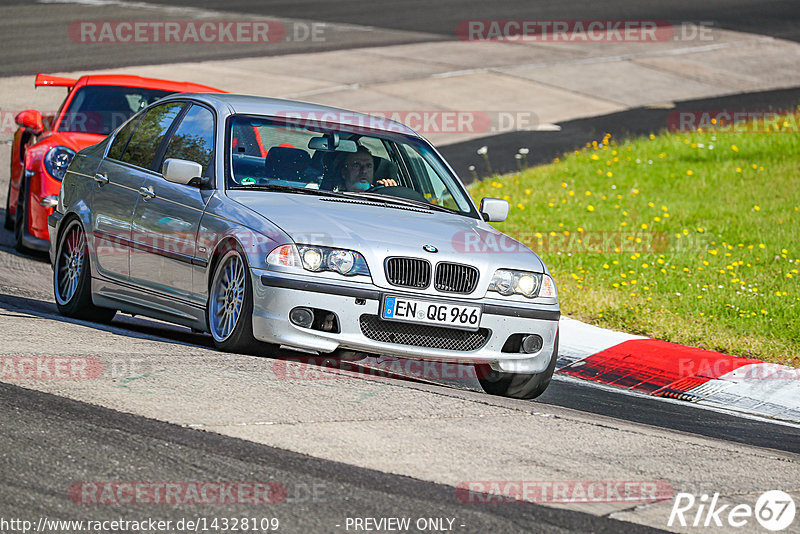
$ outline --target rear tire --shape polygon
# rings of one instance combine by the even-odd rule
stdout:
[[[541,373],[529,374],[507,373],[493,370],[486,364],[476,364],[476,372],[481,386],[486,393],[494,395],[523,399],[533,399],[543,394],[550,382],[554,372],[558,356],[558,335],[557,333],[552,354],[547,369]]]
[[[264,345],[253,337],[252,317],[253,309],[253,293],[246,259],[241,251],[236,247],[226,249],[221,252],[222,256],[216,266],[212,279],[207,307],[207,323],[215,345],[221,351],[251,354]]]
[[[87,240],[81,224],[76,218],[67,223],[67,227],[61,234],[58,243],[53,271],[54,295],[59,312],[64,316],[104,323],[111,321],[115,314],[115,310],[95,306],[91,297],[91,276]]]

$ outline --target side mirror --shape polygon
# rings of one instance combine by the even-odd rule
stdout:
[[[485,221],[494,222],[502,222],[507,219],[509,211],[509,204],[505,199],[489,198],[483,198],[480,203],[480,211],[482,216]]]
[[[162,174],[167,181],[184,185],[188,185],[202,181],[203,166],[198,163],[186,160],[170,158],[165,160],[162,166]]]
[[[14,121],[21,127],[31,130],[34,134],[38,134],[44,131],[43,118],[41,113],[37,110],[26,110],[17,114]]]

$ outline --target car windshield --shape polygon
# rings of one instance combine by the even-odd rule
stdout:
[[[310,121],[291,121],[236,115],[227,122],[227,134],[231,171],[227,179],[227,188],[276,191],[357,197],[372,201],[400,204],[456,213],[478,217],[463,187],[428,145],[415,137],[399,133],[344,126],[319,125]]]
[[[172,93],[171,91],[121,86],[112,86],[90,85],[79,88],[71,100],[58,128],[62,132],[70,132],[108,135],[134,114],[160,98]]]

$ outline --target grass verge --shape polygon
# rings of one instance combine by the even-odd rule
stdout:
[[[617,143],[608,136],[547,165],[484,180],[470,188],[474,198],[491,197],[505,198],[512,204],[508,220],[495,226],[524,243],[542,256],[558,284],[563,314],[593,324],[693,346],[800,367],[800,163],[800,114],[784,116],[765,127],[699,129],[689,133],[673,132]]]

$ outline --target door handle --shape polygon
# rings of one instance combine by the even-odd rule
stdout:
[[[94,180],[101,185],[101,186],[106,184],[109,183],[109,180],[106,174],[107,173],[98,173],[94,176]]]
[[[152,188],[152,186],[148,187],[147,187],[142,186],[139,190],[139,194],[146,200],[151,199],[156,197],[156,195]]]

